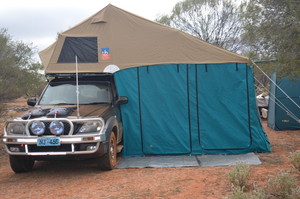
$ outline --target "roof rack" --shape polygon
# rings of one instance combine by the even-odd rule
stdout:
[[[55,73],[51,74],[46,74],[45,76],[48,82],[51,80],[56,79],[61,79],[72,78],[76,78],[76,73]],[[113,73],[80,73],[79,72],[78,77],[81,78],[97,77],[108,78],[112,78]]]
[[[54,73],[52,74],[48,74],[44,75],[47,77],[45,78],[52,77],[56,77],[54,78],[61,77],[76,77],[76,73]],[[112,73],[79,73],[78,76],[81,77],[99,76],[112,76]]]

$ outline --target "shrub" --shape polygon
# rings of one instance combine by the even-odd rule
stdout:
[[[234,187],[233,185],[233,193],[226,199],[249,199],[247,194],[245,193],[244,192],[244,187],[240,187],[238,186]]]
[[[28,96],[38,93],[39,95],[46,83],[46,79],[45,79],[43,74],[39,72],[43,70],[43,66],[39,62],[34,59],[35,50],[32,46],[19,41],[13,41],[11,37],[8,33],[6,29],[0,28],[0,93],[0,101],[15,99],[24,95]]]
[[[265,193],[266,192],[264,192],[260,190],[257,190],[253,191],[249,198],[250,199],[266,199],[267,197]]]
[[[289,158],[290,161],[293,166],[299,171],[300,171],[300,152],[295,152],[291,154]]]
[[[300,199],[300,187],[297,187],[293,189],[291,195],[290,194],[289,199]]]
[[[241,187],[239,188],[243,189],[247,188],[247,185],[249,177],[249,170],[250,170],[249,166],[243,163],[238,163],[229,173],[229,179],[233,186],[236,187]]]
[[[3,101],[0,100],[0,116],[4,116],[4,114],[5,114],[7,110],[6,111],[6,107]]]
[[[238,187],[233,187],[233,193],[228,197],[226,198],[229,199],[265,199],[267,198],[264,192],[262,191],[255,190],[255,191],[249,193],[245,193],[244,190],[244,188]]]
[[[278,175],[268,180],[268,190],[271,197],[278,199],[289,199],[297,187],[295,178],[287,173],[279,173]]]
[[[15,111],[10,110],[10,112],[9,110],[6,114],[9,119],[15,118],[17,116],[17,112]]]

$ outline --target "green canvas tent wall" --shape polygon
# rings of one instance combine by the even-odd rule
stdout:
[[[183,32],[140,17],[109,4],[108,6],[76,26],[60,34],[57,41],[39,54],[41,58],[47,74],[56,73],[75,73],[75,56],[78,56],[78,67],[80,73],[93,73],[102,72],[109,66],[118,66],[121,70],[114,74],[119,96],[128,96],[129,103],[121,106],[124,135],[124,143],[123,156],[132,156],[178,154],[225,154],[270,151],[269,141],[261,126],[257,112],[254,94],[252,69],[245,64],[249,62],[247,58],[215,46]]]
[[[252,152],[261,152],[270,151],[269,143],[260,123],[257,112],[254,94],[252,69],[243,63],[224,63],[222,64],[177,64],[145,66],[118,71],[115,75],[119,95],[129,96],[129,103],[122,106],[122,117],[124,128],[124,156],[162,155],[173,154],[232,154]]]
[[[268,126],[275,130],[300,130],[300,120],[298,121],[296,120],[300,118],[300,110],[297,106],[300,106],[300,77],[291,79],[287,77],[279,80],[275,72],[271,77],[272,81],[276,83],[296,104],[295,104],[277,87],[276,87],[274,83],[270,82],[270,93],[268,113]],[[297,117],[293,117],[292,115],[293,114]]]

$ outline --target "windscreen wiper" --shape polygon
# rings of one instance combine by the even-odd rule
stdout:
[[[102,104],[110,104],[107,102],[93,102],[89,103],[81,104],[82,105],[89,105]]]
[[[52,104],[55,105],[77,105],[73,103],[58,103],[56,104]]]

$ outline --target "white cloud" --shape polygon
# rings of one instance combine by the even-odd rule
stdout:
[[[25,0],[6,0],[5,2],[1,2],[0,13],[0,28],[7,28],[10,35],[16,40],[21,40],[26,43],[31,43],[40,50],[45,48],[52,44],[55,40],[58,32],[62,32],[79,23],[99,11],[110,3],[116,6],[140,16],[152,20],[154,20],[158,15],[170,13],[175,4],[181,0],[71,0]]]

